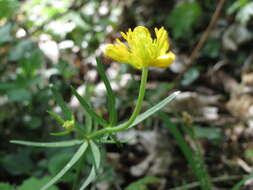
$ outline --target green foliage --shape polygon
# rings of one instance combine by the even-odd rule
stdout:
[[[0,162],[4,169],[10,173],[15,176],[24,174],[29,175],[31,174],[34,167],[33,163],[31,159],[31,151],[29,150],[25,150],[27,151],[20,151],[16,153],[8,154],[1,158],[0,161]]]
[[[73,166],[81,157],[85,152],[88,146],[88,143],[85,141],[80,147],[77,152],[73,155],[71,159],[65,166],[66,167],[63,167],[61,171],[54,177],[45,185],[41,188],[41,190],[45,190],[47,189],[57,182],[67,171],[73,167]]]
[[[51,88],[56,101],[59,106],[60,106],[64,116],[66,120],[71,120],[73,119],[73,115],[71,110],[69,109],[67,105],[63,99],[63,98],[56,88],[54,87]]]
[[[249,180],[253,178],[253,173],[250,173],[252,174],[245,176],[247,177],[244,177],[237,183],[233,186],[231,190],[240,190],[241,188],[247,180]]]
[[[156,113],[156,112],[160,110],[176,98],[176,96],[181,92],[177,91],[176,91],[166,98],[158,103],[157,104],[146,111],[138,116],[135,120],[129,127],[130,128],[138,124],[144,120],[148,118],[152,115]]]
[[[86,150],[88,146],[88,142],[86,141],[85,140],[79,149],[72,157],[68,164],[49,182],[41,189],[45,190],[48,189],[51,185],[55,184],[58,180],[60,180],[65,173],[82,157]],[[96,175],[95,171],[100,167],[101,158],[100,151],[98,147],[93,141],[89,141],[89,145],[91,149],[93,161],[93,165],[89,175],[83,183],[80,189],[83,189],[89,185],[89,183],[93,181]],[[149,117],[156,112],[166,105],[174,99],[178,93],[179,92],[177,92],[168,97],[150,109],[139,116],[138,116],[134,122],[130,127],[131,127],[139,123],[145,119]],[[59,147],[72,146],[80,143],[83,141],[74,140],[72,141],[63,142],[49,143],[30,142],[24,141],[12,141],[10,142],[29,146],[50,147]],[[64,156],[60,156],[58,157],[54,157],[51,163],[49,168],[52,174],[53,173],[58,169],[58,164],[62,165],[64,161]],[[66,153],[67,157],[71,155],[67,154]],[[64,104],[61,102],[60,100],[61,104]],[[102,142],[101,140],[100,143]]]
[[[1,183],[0,181],[0,189],[3,190],[14,190],[14,187],[11,185],[7,183]]]
[[[30,92],[23,88],[19,88],[21,89],[12,89],[7,92],[7,93],[9,100],[14,101],[30,101],[32,96]]]
[[[73,155],[73,151],[66,151],[62,150],[64,151],[60,151],[56,154],[51,157],[48,162],[48,171],[49,171],[51,176],[55,176],[66,164],[72,157]],[[75,175],[74,171],[71,170],[63,176],[59,181],[60,182],[71,182],[75,180]],[[73,165],[73,167],[72,170],[74,167]]]
[[[148,190],[147,185],[151,184],[155,184],[159,182],[159,178],[148,176],[145,177],[134,182],[128,185],[124,190]]]
[[[250,159],[251,158],[253,157],[253,149],[247,149],[245,153],[245,157]]]
[[[28,126],[27,127],[31,129],[35,129],[39,128],[42,124],[42,119],[40,117],[34,116],[32,118],[28,118],[28,119],[24,121],[24,124]]]
[[[0,0],[0,19],[10,17],[15,14],[13,13],[18,9],[19,5],[19,1],[17,0]]]
[[[41,189],[44,184],[51,178],[49,177],[44,177],[39,179],[32,177],[27,179],[19,186],[18,186],[16,190],[21,190],[36,189]],[[55,186],[51,186],[53,187],[48,188],[48,190],[60,190]]]
[[[105,127],[108,125],[106,121],[100,116],[92,109],[87,101],[72,87],[72,89],[71,87],[72,92],[78,100],[82,106],[85,111],[95,120],[100,124]]]
[[[237,12],[236,17],[237,21],[241,22],[243,24],[247,24],[250,20],[250,19],[253,15],[253,3],[251,1],[247,0],[237,0],[231,5],[227,11],[228,14],[232,14],[236,12]]]
[[[34,50],[32,50],[29,54],[25,53],[25,58],[20,61],[20,68],[22,69],[21,72],[22,72],[21,74],[26,78],[31,78],[36,76],[39,68],[44,64],[44,57],[41,51],[42,50],[36,49]]]
[[[205,57],[206,56],[213,58],[217,58],[219,56],[221,48],[221,44],[220,41],[216,40],[218,39],[211,38],[209,39],[208,39],[204,47],[203,48],[202,53]]]
[[[253,13],[253,3],[251,2],[242,7],[238,13],[237,12],[236,19],[239,21],[243,24],[247,24],[250,20],[251,17],[252,19]]]
[[[70,2],[65,0],[61,1],[61,3],[56,6],[55,5],[53,1],[45,0],[37,0],[33,1],[28,1],[27,3],[23,4],[23,8],[27,17],[27,21],[30,21],[29,24],[38,25],[39,25],[45,22],[49,19],[58,14],[63,13],[66,11]],[[43,17],[39,17],[39,15],[43,15]],[[38,20],[34,20],[34,16],[36,19]],[[33,15],[33,19],[32,17]]]
[[[208,172],[207,172],[203,156],[202,154],[196,138],[194,129],[189,129],[194,126],[183,125],[183,130],[186,134],[190,136],[190,137],[193,141],[196,149],[194,153],[186,142],[183,136],[183,135],[175,125],[170,120],[166,114],[162,112],[159,112],[159,115],[164,122],[166,129],[167,127],[176,140],[176,141],[185,157],[189,163],[192,169],[200,184],[202,190],[210,190],[212,189],[212,185],[210,181]]]
[[[135,80],[130,84],[131,88],[127,94],[122,88],[114,94],[110,82],[121,83],[121,74],[129,72],[128,65],[119,66],[103,65],[102,61],[109,62],[106,58],[97,57],[97,68],[100,78],[95,77],[91,84],[85,83],[85,95],[81,96],[76,89],[84,84],[83,80],[88,78],[90,69],[94,71],[93,59],[101,52],[96,50],[103,43],[112,41],[117,37],[116,30],[124,30],[131,26],[142,25],[149,27],[159,27],[164,25],[172,32],[171,46],[178,54],[179,59],[192,49],[193,45],[205,29],[200,22],[210,20],[216,5],[211,0],[201,1],[143,1],[133,0],[126,3],[119,3],[112,6],[110,1],[52,0],[30,0],[26,1],[10,0],[0,0],[0,122],[1,144],[0,160],[2,179],[7,180],[11,179],[11,184],[5,183],[0,183],[0,190],[20,190],[41,189],[47,182],[46,189],[57,190],[55,183],[63,182],[64,188],[76,184],[72,189],[88,189],[93,180],[100,181],[102,176],[105,181],[117,182],[118,176],[113,174],[112,163],[105,163],[103,144],[114,144],[127,143],[133,139],[123,140],[117,139],[115,130],[121,129],[128,121],[117,121],[123,119],[129,112],[129,107],[133,105],[138,86]],[[200,56],[208,61],[215,59],[224,58],[230,63],[240,58],[241,64],[247,59],[249,48],[241,47],[233,54],[236,59],[231,61],[222,47],[222,38],[228,26],[234,22],[239,22],[250,28],[252,15],[252,2],[248,0],[226,1],[227,15],[221,14],[218,20],[218,25],[212,31],[204,47],[200,52]],[[208,175],[200,149],[197,145],[199,138],[204,138],[208,142],[215,142],[223,138],[221,129],[210,126],[200,127],[194,125],[194,132],[177,127],[163,119],[163,121],[173,135],[202,187],[208,189]],[[161,81],[155,71],[150,83],[157,85],[145,95],[148,102],[159,102],[146,111],[138,115],[128,128],[132,128],[147,119],[165,107],[177,96],[178,91],[163,99],[174,87],[174,83],[171,79],[175,73]],[[184,89],[190,89],[192,83],[196,84],[202,70],[206,65],[195,67],[186,73],[181,84]],[[93,96],[98,80],[103,81],[107,92],[106,97],[108,105],[104,107]],[[148,184],[154,184],[159,181],[151,177],[145,177],[131,184],[125,189],[148,189]],[[55,43],[59,56],[55,62],[52,59],[41,46]],[[247,179],[253,178],[251,174],[238,182],[232,189],[240,189]],[[83,115],[71,101],[76,97],[84,110]],[[118,71],[116,80],[106,70],[108,66]],[[188,140],[193,141],[194,151],[186,142],[184,135],[189,136]],[[142,124],[145,128],[152,128],[154,120],[150,122]],[[11,139],[22,139],[31,141],[10,141],[17,146],[6,143]],[[245,157],[251,159],[253,153],[248,150]],[[71,46],[65,47],[61,46],[66,42],[70,42]],[[49,53],[54,53],[51,47],[46,47]],[[70,85],[75,87],[71,94]],[[22,148],[16,145],[24,145],[29,147]],[[53,84],[53,91],[50,90],[50,84]],[[87,143],[86,147],[82,147],[83,143]],[[77,154],[73,152],[79,147]],[[230,71],[233,67],[229,63]],[[138,74],[134,73],[134,80]],[[45,110],[50,110],[48,115]],[[52,132],[60,129],[60,132]],[[70,168],[66,167],[69,162]]]
[[[21,190],[36,189],[40,189],[47,180],[48,182],[49,177],[47,176],[39,179],[34,177],[27,178],[29,179],[24,180],[22,184],[16,187],[13,186],[7,183],[0,183],[0,189],[3,190]],[[60,190],[55,186],[53,186],[48,189],[49,190]]]
[[[17,102],[25,102],[23,101],[31,102],[34,96],[31,90],[36,85],[40,83],[42,79],[38,75],[38,71],[44,63],[44,57],[42,53],[39,49],[34,47],[34,43],[30,40],[24,40],[20,41],[13,46],[11,50],[8,54],[8,60],[18,62],[16,70],[16,75],[14,79],[4,82],[0,83],[0,91],[6,92],[10,101]],[[34,128],[40,126],[40,121],[34,117],[30,126]],[[3,38],[2,42],[9,42],[14,39],[6,34],[5,38]],[[9,33],[11,29],[11,24],[6,24],[2,30],[3,33],[4,28],[8,28]]]
[[[110,118],[109,121],[111,126],[114,126],[116,124],[117,120],[117,112],[115,106],[115,98],[114,94],[112,90],[112,88],[109,81],[107,77],[103,66],[102,63],[101,59],[98,57],[96,58],[98,71],[106,87],[107,91],[107,95],[109,111]]]
[[[83,190],[95,179],[96,175],[95,170],[95,166],[92,166],[92,169],[91,169],[89,174],[82,184],[79,190]]]
[[[23,41],[19,41],[16,45],[12,47],[12,49],[9,54],[9,60],[12,61],[17,61],[21,59],[27,57],[25,56],[30,55],[30,52],[34,49],[34,45],[32,41],[30,40],[21,40]],[[37,64],[36,62],[35,64]]]
[[[234,3],[227,9],[227,13],[230,14],[231,14],[240,9],[246,5],[251,1],[249,0],[238,0],[234,1]]]
[[[98,146],[92,141],[88,142],[90,143],[90,146],[93,157],[93,161],[96,169],[98,170],[100,167],[101,158],[101,154]]]
[[[188,86],[194,82],[196,80],[197,80],[200,74],[198,69],[197,68],[193,68],[191,69],[185,73],[183,78],[181,82],[182,85],[184,86]]]
[[[80,140],[74,140],[58,142],[37,142],[21,141],[13,140],[9,142],[13,143],[27,146],[44,147],[53,147],[51,148],[58,147],[65,147],[77,145],[82,143],[82,141]]]
[[[177,38],[181,38],[185,39],[189,38],[192,34],[193,30],[193,26],[198,22],[201,17],[202,13],[202,10],[200,4],[197,2],[189,2],[178,5],[176,8],[175,7],[172,11],[168,16],[166,22],[167,25],[171,28],[173,37],[177,39]]]
[[[53,118],[57,121],[62,125],[63,125],[65,121],[58,115],[55,113],[51,111],[48,111],[48,112],[52,118]]]
[[[10,42],[14,39],[13,38],[11,34],[12,24],[10,23],[8,23],[3,26],[1,26],[0,31],[0,35],[1,37],[0,42],[0,46],[4,44],[5,43]],[[1,4],[0,6],[1,8]]]
[[[56,66],[56,67],[63,76],[65,80],[67,80],[72,79],[70,78],[78,73],[76,68],[73,67],[69,64],[64,61],[60,61]]]
[[[221,140],[222,136],[221,133],[221,129],[216,127],[207,127],[193,126],[195,131],[196,137],[199,138],[205,138],[211,141],[220,140]]]
[[[84,98],[72,87],[72,93],[78,100],[83,107],[86,115],[88,114],[95,122],[88,122],[89,126],[90,124],[98,122],[106,128],[99,130],[93,127],[93,131],[85,131],[92,134],[88,136],[81,128],[78,132],[85,138],[82,140],[77,140],[61,142],[47,143],[34,142],[22,141],[12,141],[10,142],[28,146],[49,147],[59,147],[72,146],[77,144],[82,143],[77,152],[72,156],[71,152],[63,153],[53,157],[49,162],[49,170],[52,175],[56,175],[48,183],[41,188],[41,190],[46,190],[60,180],[64,180],[65,182],[66,178],[62,179],[62,177],[85,155],[83,154],[87,152],[87,158],[92,157],[92,164],[90,172],[87,177],[82,183],[80,190],[84,189],[94,180],[96,176],[96,172],[100,168],[101,162],[101,150],[93,139],[98,137],[102,138],[98,140],[99,143],[106,142],[108,137],[112,136],[115,132],[124,130],[134,126],[152,115],[153,114],[158,111],[170,102],[177,96],[179,92],[176,92],[166,98],[142,114],[138,116],[130,123],[126,122],[117,126],[111,126],[107,127],[107,122],[100,117],[91,107],[89,102]],[[66,122],[73,120],[74,115],[67,105],[64,101],[62,97],[55,87],[51,88],[57,103],[59,104],[67,121],[65,121],[59,116],[53,112],[48,113],[61,124],[66,127]],[[100,74],[105,84],[108,94],[109,95],[114,96],[108,79],[105,74],[102,64],[99,59],[96,60],[99,61],[98,66]],[[112,125],[116,120],[115,100],[114,97],[108,97],[109,104],[110,110],[111,108],[110,114],[114,115],[111,120]],[[145,183],[151,183],[146,179],[138,182],[141,188]],[[70,160],[64,167],[64,164],[69,158]],[[72,127],[78,127],[74,122]],[[140,95],[144,89],[140,88]],[[114,143],[118,143],[118,139],[115,139]],[[63,167],[59,172],[58,174],[58,170]],[[71,180],[68,176],[67,180]],[[60,134],[65,135],[65,132]],[[90,151],[86,151],[88,148]],[[143,81],[140,83],[143,84]],[[92,126],[89,127],[92,129]]]

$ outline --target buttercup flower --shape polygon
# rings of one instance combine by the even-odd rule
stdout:
[[[126,45],[118,39],[116,39],[116,44],[109,44],[105,47],[104,52],[105,55],[119,62],[125,63],[129,64],[138,69],[142,69],[144,67],[159,67],[163,68],[167,67],[172,64],[175,59],[176,55],[169,50],[168,34],[166,30],[162,27],[159,29],[155,28],[155,32],[156,38],[152,39],[151,35],[148,29],[142,26],[137,26],[133,31],[130,29],[125,33],[121,32],[121,34],[128,44]]]

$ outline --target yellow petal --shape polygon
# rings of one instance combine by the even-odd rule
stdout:
[[[153,64],[151,64],[153,65],[151,66],[164,68],[170,66],[172,64],[176,57],[174,53],[170,52],[166,54],[158,57],[157,58]]]
[[[126,47],[125,47],[121,44],[117,44],[115,45],[111,44],[107,44],[105,48],[103,52],[104,52],[105,55],[119,62],[125,63],[129,63],[128,62],[130,58],[130,55]]]
[[[169,47],[168,34],[166,30],[162,27],[159,29],[155,28],[155,32],[156,38],[153,40],[149,31],[146,27],[142,26],[138,26],[132,30],[130,29],[125,33],[121,32],[122,37],[126,40],[127,44],[126,45],[118,39],[116,39],[116,44],[111,44],[107,45],[105,49],[104,54],[113,59],[119,62],[126,63],[131,65],[136,68],[141,69],[144,67],[152,66],[155,67],[166,67],[170,65],[175,59],[175,54],[169,51]]]
[[[157,38],[156,43],[157,50],[159,51],[159,55],[161,55],[165,54],[168,50],[169,49],[168,34],[166,30],[163,27],[158,30],[159,29],[155,28],[155,33]]]

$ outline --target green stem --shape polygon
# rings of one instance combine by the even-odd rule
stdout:
[[[128,128],[134,121],[140,112],[141,110],[142,104],[144,97],[145,93],[145,89],[147,81],[148,75],[148,67],[144,67],[142,70],[141,82],[140,86],[139,93],[136,105],[134,110],[131,116],[127,122],[123,125],[116,127],[102,129],[93,133],[87,137],[91,139],[93,138],[104,134],[109,133],[116,132],[128,129]]]

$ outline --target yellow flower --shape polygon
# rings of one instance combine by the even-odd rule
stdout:
[[[118,39],[116,39],[116,44],[109,44],[105,47],[104,52],[105,55],[119,62],[125,63],[129,64],[138,69],[142,69],[144,67],[149,67],[147,66],[165,68],[172,64],[176,57],[175,54],[170,51],[169,50],[168,34],[166,30],[162,27],[159,29],[155,28],[155,32],[156,38],[152,39],[151,35],[148,29],[142,26],[137,26],[133,31],[130,29],[125,33],[121,32],[121,34],[126,41],[127,41],[128,45],[126,45]]]

